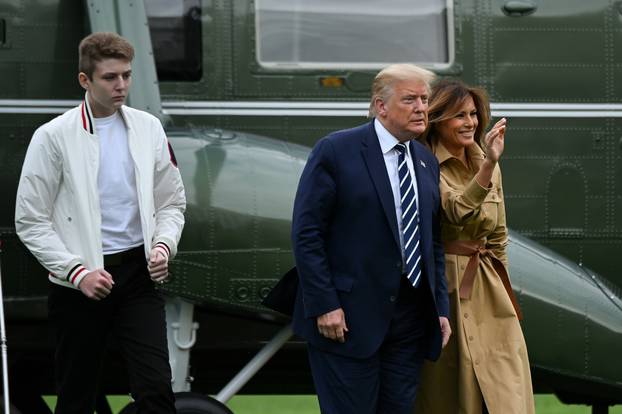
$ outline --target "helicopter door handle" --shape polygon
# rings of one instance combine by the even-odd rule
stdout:
[[[535,12],[538,6],[533,2],[528,0],[510,0],[503,5],[502,10],[505,14],[511,17],[520,17],[529,15]]]

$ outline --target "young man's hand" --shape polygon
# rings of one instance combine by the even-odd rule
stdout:
[[[79,283],[78,287],[84,295],[93,300],[99,300],[103,299],[109,295],[114,284],[114,281],[111,274],[102,268],[103,269],[97,269],[88,273]]]
[[[162,284],[167,280],[168,276],[168,257],[163,253],[161,249],[157,248],[153,248],[150,252],[149,259],[148,268],[151,278],[155,283]]]

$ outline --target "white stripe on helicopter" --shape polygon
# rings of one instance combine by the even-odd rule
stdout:
[[[302,116],[319,117],[323,116],[342,117],[367,117],[368,102],[310,102],[286,101],[163,101],[163,113],[170,115],[201,116]],[[592,104],[562,103],[492,103],[491,108],[493,117],[582,118],[622,118],[622,104],[608,104],[604,103]],[[78,105],[81,101],[73,100],[34,100],[0,99],[0,113],[45,114],[59,114]]]

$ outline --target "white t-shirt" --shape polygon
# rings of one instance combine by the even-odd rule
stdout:
[[[111,254],[127,250],[142,244],[143,240],[138,203],[134,165],[129,149],[126,126],[118,111],[113,115],[103,118],[95,118],[95,127],[100,143],[100,165],[98,173],[98,185],[100,198],[102,245],[104,254]]]

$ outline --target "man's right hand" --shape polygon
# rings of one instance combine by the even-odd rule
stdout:
[[[345,322],[345,315],[341,307],[337,309],[317,317],[317,326],[321,335],[325,337],[342,343],[345,342],[345,332],[349,332]]]
[[[84,295],[93,300],[100,300],[109,295],[114,283],[112,276],[105,269],[97,269],[87,274],[79,283],[78,287]]]

